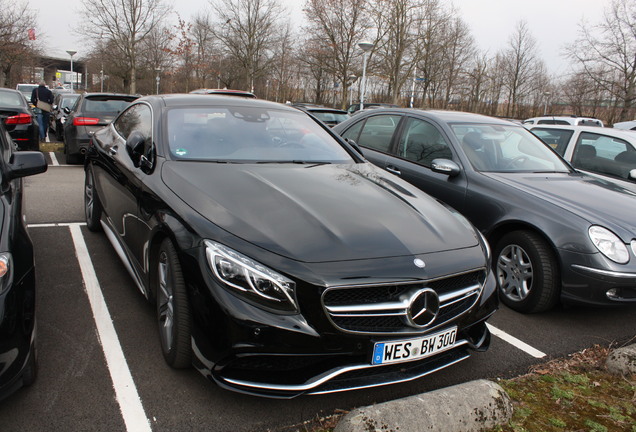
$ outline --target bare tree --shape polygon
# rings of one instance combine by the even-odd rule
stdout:
[[[443,106],[446,110],[451,102],[452,94],[463,92],[457,88],[461,76],[468,62],[475,54],[474,41],[465,22],[458,17],[453,17],[445,27],[444,38],[446,41],[444,52],[444,71],[446,91]]]
[[[218,22],[216,26],[215,35],[222,43],[230,56],[240,64],[245,81],[245,85],[253,91],[257,80],[265,76],[267,71],[271,68],[274,61],[273,54],[281,38],[281,21],[285,10],[280,4],[278,0],[211,0],[211,5],[217,16]]]
[[[154,27],[158,27],[169,11],[168,7],[163,4],[161,0],[82,0],[83,9],[81,13],[82,19],[78,31],[82,34],[97,41],[102,35],[111,41],[123,58],[127,66],[129,78],[129,90],[132,94],[137,92],[136,80],[137,76],[137,64],[141,43],[151,32]]]
[[[591,80],[595,82],[613,96],[622,108],[618,120],[623,121],[631,119],[636,102],[636,3],[632,0],[613,0],[610,5],[606,8],[602,19],[598,24],[589,26],[585,22],[580,25],[579,39],[567,48],[568,57],[575,62],[587,76]]]
[[[307,0],[306,6],[304,10],[309,24],[306,30],[309,38],[316,41],[322,40],[325,47],[325,51],[331,60],[326,66],[333,80],[338,82],[343,91],[341,106],[345,104],[348,97],[348,90],[351,74],[361,75],[361,53],[357,45],[361,41],[366,38],[370,24],[366,10],[367,0]]]
[[[514,32],[511,36],[508,43],[508,47],[503,51],[502,64],[505,75],[505,79],[504,83],[508,91],[508,106],[506,116],[516,116],[521,103],[526,96],[535,88],[539,74],[545,71],[545,67],[537,54],[536,40],[532,36],[525,21],[519,21]]]
[[[0,0],[0,81],[4,87],[11,87],[11,77],[14,66],[25,66],[28,62],[29,58],[33,56],[37,49],[33,40],[29,40],[29,31],[36,28],[36,20],[34,12],[30,9],[27,3],[12,4],[5,0]]]

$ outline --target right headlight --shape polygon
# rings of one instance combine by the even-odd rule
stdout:
[[[588,231],[588,234],[591,240],[598,250],[605,256],[616,263],[625,264],[629,261],[629,253],[627,247],[619,237],[604,227],[598,226],[591,226]]]
[[[0,293],[3,293],[11,284],[13,280],[13,267],[12,256],[10,252],[0,253]]]
[[[227,287],[250,302],[278,312],[291,313],[297,313],[298,309],[295,297],[295,283],[287,278],[242,254],[216,242],[205,240],[206,254],[208,262],[215,276]]]

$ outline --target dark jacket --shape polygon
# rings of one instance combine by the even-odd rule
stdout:
[[[40,100],[47,103],[52,104],[54,98],[52,93],[45,85],[40,85],[32,91],[31,99],[31,103],[35,106],[37,106],[37,101]]]

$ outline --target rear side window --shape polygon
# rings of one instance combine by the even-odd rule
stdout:
[[[401,117],[397,115],[376,115],[368,118],[365,122],[357,142],[360,146],[366,147],[383,152],[388,152],[390,147],[392,138],[397,128]]]
[[[554,149],[559,155],[563,156],[566,150],[569,141],[573,135],[574,131],[569,130],[553,129],[549,129],[533,128],[532,132],[544,142]]]
[[[131,101],[122,99],[108,98],[86,98],[83,107],[83,111],[87,112],[100,113],[117,113],[125,109],[129,104],[130,106]]]

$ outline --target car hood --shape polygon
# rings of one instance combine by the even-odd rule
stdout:
[[[546,201],[560,208],[584,219],[591,224],[599,224],[613,231],[627,243],[636,235],[636,220],[633,215],[636,214],[636,194],[613,183],[583,174],[575,173],[571,174],[561,173],[484,173],[484,175],[525,193]]]
[[[475,233],[434,199],[368,163],[345,165],[241,164],[217,164],[194,162],[169,161],[162,164],[162,179],[167,186],[191,208],[221,228],[255,245],[288,258],[310,263],[415,255],[470,247],[478,245]]]

